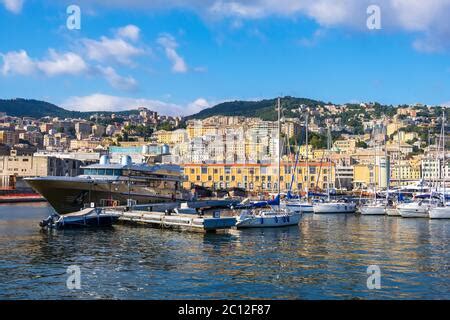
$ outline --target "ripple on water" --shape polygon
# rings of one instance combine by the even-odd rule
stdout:
[[[121,226],[98,230],[69,230],[47,233],[40,231],[36,224],[50,213],[50,208],[43,204],[35,206],[0,206],[0,299],[201,299],[403,299],[450,299],[449,248],[450,221],[431,221],[427,219],[405,219],[394,217],[339,215],[305,215],[299,226],[276,229],[233,230],[228,234],[202,234],[173,232],[156,229]],[[70,265],[80,265],[82,289],[73,291],[66,288],[66,268]],[[373,264],[380,265],[382,290],[367,290],[367,267]]]

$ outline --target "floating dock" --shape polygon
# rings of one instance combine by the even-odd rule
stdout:
[[[189,214],[170,214],[154,211],[150,212],[146,211],[133,210],[131,211],[115,211],[120,214],[119,219],[119,223],[127,224],[142,225],[159,228],[168,229],[197,232],[215,232],[229,229],[235,226],[237,220],[233,217],[223,217],[217,216],[207,217]]]

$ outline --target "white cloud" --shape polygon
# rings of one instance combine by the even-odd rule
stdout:
[[[134,46],[121,38],[110,38],[102,36],[99,41],[85,38],[81,40],[86,50],[86,54],[89,59],[94,60],[100,62],[110,62],[112,61],[127,65],[133,65],[132,58],[137,56],[142,55],[146,52],[142,49]]]
[[[172,63],[172,71],[176,73],[184,73],[188,71],[188,67],[183,58],[177,53],[176,49],[178,46],[178,44],[173,36],[169,34],[161,34],[157,40],[157,41],[164,49],[167,57]]]
[[[83,58],[73,52],[69,52],[60,54],[53,49],[49,49],[49,59],[45,60],[37,61],[36,64],[37,68],[45,74],[49,76],[53,76],[67,74],[77,75],[87,71],[88,67]]]
[[[87,64],[82,57],[72,52],[59,53],[50,48],[48,58],[39,60],[30,58],[25,50],[16,51],[12,51],[5,54],[0,53],[3,63],[0,70],[4,76],[13,75],[24,75],[39,74],[51,77],[62,75],[98,75],[104,77],[107,82],[114,88],[127,91],[132,91],[137,89],[138,85],[136,80],[132,76],[124,77],[119,75],[114,68],[107,66],[103,66],[99,65],[94,67]]]
[[[112,87],[122,90],[131,91],[136,90],[138,85],[136,80],[132,77],[128,76],[129,77],[123,77],[117,74],[117,73],[114,68],[110,67],[107,67],[97,66],[97,70],[98,70],[100,74],[102,74]]]
[[[21,12],[23,5],[24,0],[2,0],[3,3],[6,9],[11,12],[17,14]]]
[[[59,54],[54,49],[49,49],[49,58],[41,60],[35,60],[29,57],[25,50],[13,51],[1,55],[3,59],[2,72],[3,75],[15,74],[20,75],[29,75],[37,72],[41,72],[46,75],[53,76],[64,74],[79,74],[87,70],[87,66],[83,59],[77,54],[70,52]]]
[[[3,60],[2,71],[3,75],[15,74],[22,75],[27,75],[32,74],[35,70],[35,65],[34,61],[30,58],[25,50],[18,51],[12,51],[5,54],[0,54]]]
[[[204,109],[211,107],[210,103],[205,99],[203,98],[199,98],[194,101],[188,104],[187,109],[187,114],[194,114],[199,112]]]
[[[200,98],[186,105],[175,104],[157,100],[142,98],[136,98],[115,96],[97,93],[87,96],[77,96],[69,98],[60,105],[64,108],[69,110],[86,111],[122,111],[134,109],[141,107],[146,107],[159,113],[165,115],[170,115],[174,116],[187,115],[197,112],[205,108],[209,107],[210,104],[204,99]]]
[[[369,32],[366,27],[367,7],[374,4],[381,8],[382,28],[391,31],[400,31],[413,33],[419,42],[414,45],[417,50],[434,51],[429,49],[436,46],[432,44],[440,43],[440,47],[450,48],[450,19],[447,18],[450,11],[450,0],[322,0],[216,0],[208,2],[201,0],[155,0],[151,1],[143,0],[89,0],[90,4],[105,5],[122,8],[154,9],[182,8],[194,11],[207,18],[227,18],[243,20],[248,19],[260,19],[272,16],[291,18],[292,17],[305,16],[316,21],[322,27],[337,27],[341,26],[350,27],[363,31]]]
[[[133,41],[137,41],[139,38],[140,34],[140,30],[137,26],[133,25],[127,25],[117,30],[117,36],[121,38],[128,39]]]

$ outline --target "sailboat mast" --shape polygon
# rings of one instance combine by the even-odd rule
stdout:
[[[306,132],[306,175],[307,179],[306,184],[306,197],[309,198],[309,179],[310,181],[309,174],[309,134],[308,130],[309,120],[309,112],[308,114],[307,112],[305,121],[306,125],[305,124]]]
[[[331,171],[332,167],[331,162],[331,137],[330,124],[328,124],[327,129],[327,136],[328,152],[329,164],[327,184],[327,191],[328,199],[329,203],[331,200],[330,193],[330,189]]]
[[[446,120],[445,107],[443,107],[442,122],[442,130],[441,128],[442,136],[442,140],[443,148],[442,146],[443,158],[443,164],[442,168],[443,180],[443,202],[444,208],[446,205],[446,180],[447,176],[446,173],[447,169],[446,158],[446,149],[445,151],[446,146],[445,141],[446,143],[445,134],[445,126]]]
[[[280,187],[281,165],[281,150],[282,152],[281,145],[281,126],[280,122],[281,112],[281,106],[280,99],[279,97],[277,102],[278,108],[278,153],[278,197],[280,197],[281,185]]]

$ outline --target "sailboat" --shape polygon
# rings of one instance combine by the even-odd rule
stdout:
[[[293,211],[304,213],[313,213],[313,208],[312,204],[308,202],[308,200],[301,199],[300,196],[296,197],[291,196],[289,191],[286,198],[285,207]],[[309,182],[308,147],[308,115],[307,113],[305,119],[306,141],[306,165],[307,185]],[[294,168],[294,172],[292,178],[291,187],[292,187],[294,179],[296,168],[297,170],[298,156],[300,151],[298,151]],[[306,194],[308,198],[308,186],[306,186]],[[299,114],[301,109],[299,107]]]
[[[329,156],[328,178],[327,181],[327,200],[322,202],[316,203],[313,206],[314,214],[326,214],[341,213],[345,214],[350,213],[355,213],[356,209],[356,204],[350,202],[342,201],[332,201],[330,191],[331,169],[331,157]],[[331,152],[331,137],[330,126],[328,126],[328,151]]]
[[[403,200],[402,190],[400,178],[401,174],[400,175],[401,170],[400,155],[401,151],[400,146],[400,131],[397,123],[396,129],[397,131],[398,154],[396,163],[397,169],[397,199],[396,203],[393,203],[389,205],[386,209],[386,214],[389,216],[401,216],[397,208]],[[388,199],[389,197],[389,184],[388,187],[386,191],[387,197]]]
[[[244,210],[241,213],[237,218],[236,228],[253,228],[280,227],[298,225],[303,213],[290,210],[287,208],[282,208],[280,205],[280,194],[281,188],[280,184],[281,154],[281,130],[280,119],[281,107],[280,98],[278,98],[277,106],[278,108],[278,178],[278,187],[277,204],[268,209],[260,209],[256,208]]]
[[[435,217],[441,216],[445,215],[446,210],[433,210],[441,207],[442,203],[438,193],[432,191],[428,194],[418,195],[415,196],[415,202],[403,204],[398,206],[398,210],[401,216],[405,218],[426,218],[430,217],[430,213],[433,212]],[[439,153],[440,145],[441,141],[445,142],[445,109],[444,109],[441,133],[439,138],[439,142],[436,143],[437,147],[436,158],[438,164],[439,162]],[[445,181],[444,183],[444,191],[443,202],[445,206]],[[444,153],[444,164],[445,162],[445,145],[444,143],[443,147]],[[438,191],[437,185],[437,181],[438,177],[436,175],[436,191]]]
[[[442,150],[442,157],[443,157],[441,170],[442,174],[442,197],[443,201],[442,203],[442,207],[436,207],[429,210],[429,217],[432,219],[441,219],[450,218],[450,208],[449,203],[446,202],[446,180],[447,176],[446,171],[447,164],[446,160],[445,139],[445,108],[443,108],[443,116],[441,132]]]
[[[373,178],[375,175],[374,173],[372,176],[372,182],[374,194],[374,198],[373,199],[369,204],[361,206],[360,209],[360,213],[363,215],[382,215],[386,214],[386,202],[381,199],[377,199],[377,190],[376,185],[373,180]],[[378,155],[378,145],[375,150],[375,167],[373,168],[376,168],[376,162],[378,161],[379,168],[378,173],[378,186],[380,186],[381,170],[381,160]],[[387,162],[386,165],[387,167]]]

